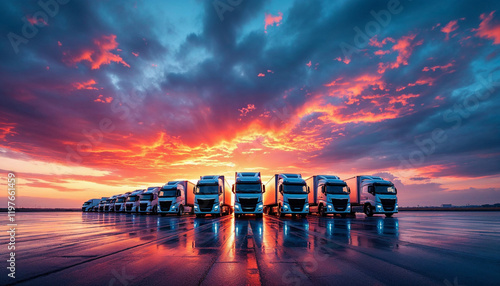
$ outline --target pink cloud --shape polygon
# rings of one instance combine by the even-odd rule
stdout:
[[[70,64],[75,64],[80,62],[87,61],[91,64],[91,69],[99,69],[103,65],[107,65],[113,62],[120,63],[127,67],[130,67],[119,55],[110,52],[118,48],[118,42],[116,42],[116,35],[111,35],[107,36],[103,36],[93,41],[94,46],[90,48],[85,48],[78,52],[77,54],[73,55],[67,53],[63,53],[66,57],[65,61]]]
[[[264,73],[260,73],[259,72],[258,77],[265,77],[265,74]]]
[[[245,116],[250,112],[256,109],[255,105],[253,104],[248,104],[247,107],[243,107],[243,108],[237,110],[240,112],[240,116],[244,117]]]
[[[494,10],[487,15],[485,14],[481,14],[480,19],[482,20],[478,28],[477,29],[473,29],[478,37],[489,39],[492,39],[494,44],[500,44],[500,24],[496,23],[492,23],[493,16],[495,12]]]
[[[83,90],[81,89],[88,90],[98,90],[98,88],[93,86],[98,83],[93,79],[90,80],[85,82],[78,83],[80,82],[73,83],[73,86],[78,90]]]
[[[403,65],[408,65],[408,60],[412,53],[414,48],[415,47],[422,44],[423,40],[413,43],[416,36],[415,34],[409,34],[411,35],[401,37],[393,46],[391,50],[398,52],[398,55],[395,62],[379,63],[378,73],[384,73],[388,69],[393,69],[398,68]]]
[[[282,16],[283,16],[281,12],[280,13],[279,11],[277,16],[273,16],[275,15],[265,13],[265,31],[267,34],[267,27],[270,26],[274,26],[274,25],[278,26],[280,25],[282,20]]]
[[[453,61],[445,65],[439,66],[440,65],[435,66],[428,68],[430,67],[425,67],[421,70],[425,72],[432,70],[433,72],[437,70],[438,69],[446,70],[451,67],[453,66]]]
[[[459,26],[457,24],[458,20],[455,20],[451,21],[446,25],[442,28],[441,29],[442,32],[446,34],[446,40],[450,39],[449,38],[449,34],[454,31],[458,29]]]

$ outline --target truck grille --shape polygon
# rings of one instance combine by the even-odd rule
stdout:
[[[82,211],[85,211],[86,209],[86,207],[82,207]]]
[[[100,210],[101,212],[104,211],[104,206],[100,206],[99,208],[99,212]]]
[[[213,199],[198,199],[197,201],[201,211],[206,212],[207,212],[211,211],[215,200]]]
[[[304,207],[305,201],[305,199],[288,199],[288,201],[292,211],[302,211]]]
[[[168,211],[170,209],[172,202],[173,201],[160,201],[159,203],[161,211]]]
[[[106,212],[109,211],[109,206],[105,206],[104,208],[104,212],[105,210]]]
[[[133,206],[132,204],[127,204],[126,207],[126,211],[131,211]]]
[[[396,200],[394,199],[380,199],[380,200],[385,211],[393,211],[395,208],[395,204]]]
[[[242,211],[251,212],[255,211],[256,206],[258,202],[258,198],[240,198],[239,201],[241,205]]]
[[[348,201],[347,199],[332,199],[332,203],[335,210],[338,211],[345,211],[347,207]]]
[[[148,204],[146,203],[140,203],[140,211],[146,211],[147,207]]]

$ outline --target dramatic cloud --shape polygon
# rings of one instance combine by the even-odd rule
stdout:
[[[483,38],[492,39],[494,44],[500,44],[500,23],[496,22],[494,24],[493,19],[493,18],[495,11],[493,11],[488,14],[481,14],[480,19],[482,20],[479,26],[479,28],[473,30],[476,31],[476,35]]]

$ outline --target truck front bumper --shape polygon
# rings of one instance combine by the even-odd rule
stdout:
[[[332,203],[328,203],[326,207],[326,214],[340,214],[351,213],[351,207],[350,203],[348,203],[346,209],[342,211],[337,209],[336,210]]]
[[[194,213],[197,214],[219,214],[220,212],[220,206],[217,204],[215,204],[211,207],[213,208],[209,211],[202,211],[199,206],[199,205],[195,203],[194,208]]]
[[[282,207],[281,212],[283,214],[309,214],[309,205],[307,202],[304,206],[301,211],[292,210],[289,204],[288,203],[284,203]]]
[[[263,204],[262,202],[258,203],[253,211],[244,211],[242,208],[240,203],[236,202],[235,201],[234,209],[234,213],[237,214],[263,214]]]
[[[396,213],[398,213],[398,204],[396,203],[393,209],[389,208],[390,209],[384,208],[382,204],[376,204],[376,205],[373,210],[373,213],[376,214]]]

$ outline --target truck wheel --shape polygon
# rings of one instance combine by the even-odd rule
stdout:
[[[178,216],[182,216],[184,213],[184,208],[181,204],[179,207],[179,209],[177,215]]]
[[[386,213],[385,216],[388,217],[392,217],[393,215],[393,213]]]
[[[366,216],[371,217],[373,216],[373,211],[370,204],[366,204],[364,207],[364,212]]]
[[[319,210],[319,215],[322,217],[326,217],[327,214],[326,213],[325,209],[323,205],[320,205]]]

